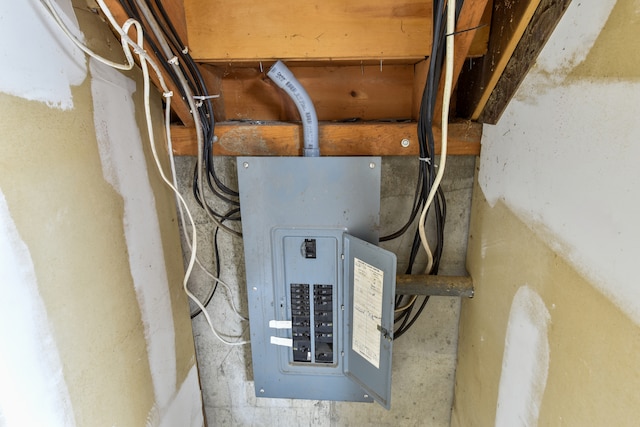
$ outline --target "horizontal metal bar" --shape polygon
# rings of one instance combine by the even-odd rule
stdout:
[[[474,294],[473,282],[471,276],[450,276],[428,275],[397,275],[396,280],[396,295],[418,295],[441,296],[458,296],[472,298]]]

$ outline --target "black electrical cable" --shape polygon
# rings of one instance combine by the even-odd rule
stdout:
[[[154,40],[150,36],[150,32],[145,28],[143,34],[146,45],[148,45],[160,61],[160,65],[170,77],[172,81],[177,82],[178,80],[177,76],[172,68],[169,64],[161,51],[157,46]],[[138,10],[136,5],[128,0],[119,0],[119,2],[127,14],[129,16],[135,19],[143,25],[144,20]],[[183,100],[186,98],[186,94],[182,88],[178,83],[177,87]]]
[[[420,211],[420,207],[422,201],[419,196],[421,191],[422,177],[422,171],[420,168],[419,175],[417,181],[417,187],[414,194],[414,199],[412,205],[411,213],[409,218],[405,224],[401,228],[395,232],[385,236],[380,237],[379,241],[387,241],[395,239],[403,235],[408,229],[414,221],[417,215]]]
[[[229,188],[220,180],[215,171],[213,164],[212,145],[214,137],[213,132],[215,124],[212,105],[206,85],[199,69],[188,52],[162,4],[159,0],[154,0],[154,3],[160,13],[161,17],[156,14],[152,5],[149,5],[157,20],[164,22],[169,31],[166,31],[167,36],[181,56],[182,62],[186,64],[192,79],[197,83],[198,90],[193,92],[199,94],[204,97],[203,102],[205,113],[202,122],[207,124],[205,139],[205,145],[206,155],[204,156],[206,164],[208,185],[211,190],[218,196],[219,196],[213,185],[214,182],[217,188],[225,194],[236,197],[238,197],[238,192]],[[238,205],[238,201],[230,201],[228,198],[223,200],[233,204]],[[209,180],[213,177],[213,183]]]
[[[149,23],[135,0],[119,0],[120,4],[128,15],[138,21],[144,28],[145,43],[155,54],[165,72],[174,83],[184,101],[186,98],[186,92],[174,68],[168,62],[175,57],[179,58],[177,64],[186,81],[187,86],[197,99],[197,109],[191,113],[200,115],[201,128],[204,144],[202,149],[205,161],[205,165],[207,186],[218,199],[235,207],[225,214],[221,214],[215,211],[205,200],[201,200],[201,195],[198,188],[198,175],[196,170],[193,182],[194,195],[197,203],[222,222],[228,221],[240,221],[239,201],[234,199],[239,197],[238,192],[227,187],[219,178],[216,173],[213,160],[213,149],[215,122],[213,106],[203,77],[197,65],[182,42],[175,28],[161,2],[157,0],[152,5],[149,0],[145,0],[145,5],[151,13],[149,19],[153,19],[161,30],[163,34],[154,34],[144,26]],[[216,227],[214,234],[214,252],[216,268],[216,277],[220,276],[220,258],[217,238],[220,227]],[[174,56],[168,58],[163,50],[159,49],[156,40],[163,36],[169,44],[169,48]],[[217,288],[217,281],[204,302],[205,307],[209,304]],[[192,319],[202,312],[200,308],[190,315]]]
[[[218,235],[219,227],[216,227],[214,234],[213,240],[214,252],[214,259],[216,271],[215,277],[219,278],[221,271],[220,258],[218,242]],[[215,280],[211,290],[202,305],[206,308],[212,299],[216,292],[218,287],[218,282]],[[223,222],[227,220],[238,220],[239,218],[233,216],[239,214],[239,209],[235,208],[227,213],[220,221]],[[203,311],[199,306],[195,311],[190,314],[191,319],[193,319],[199,315]]]
[[[200,194],[198,187],[198,181],[197,176],[198,172],[197,165],[194,169],[194,177],[192,181],[192,191],[195,199],[199,206],[208,211],[212,215],[219,219],[224,217],[224,215],[218,212],[214,209],[207,203],[203,203],[201,199]],[[239,222],[240,217],[236,218],[231,219]]]
[[[398,338],[408,331],[409,329],[415,322],[421,314],[426,306],[426,305],[429,300],[429,296],[425,296],[418,310],[410,320],[408,314],[401,327],[394,331],[394,339]]]
[[[418,123],[418,133],[420,145],[420,156],[423,160],[419,167],[418,183],[414,197],[414,201],[408,221],[397,231],[387,236],[383,236],[380,240],[385,241],[399,237],[406,232],[417,216],[426,200],[427,196],[435,175],[434,166],[431,155],[434,151],[434,140],[432,128],[433,118],[433,109],[435,108],[437,84],[440,78],[440,74],[438,70],[442,68],[443,59],[442,55],[443,51],[444,28],[443,24],[445,7],[441,1],[434,9],[434,31],[432,49],[428,74],[420,109],[420,115]],[[424,164],[428,162],[428,167]],[[429,185],[424,185],[425,181]]]
[[[214,235],[214,253],[216,268],[216,277],[219,277],[220,273],[219,253],[217,241],[218,233],[219,228],[217,226]],[[212,299],[216,292],[218,287],[218,282],[215,280],[213,286],[207,297],[203,303],[203,306],[206,308]],[[202,309],[198,306],[194,312],[190,314],[190,318],[193,319],[202,313]]]
[[[185,78],[192,93],[199,98],[197,111],[191,112],[199,115],[202,126],[204,167],[206,172],[205,177],[208,187],[213,195],[224,202],[233,206],[239,206],[238,192],[231,189],[224,184],[217,175],[213,161],[213,149],[215,122],[213,107],[207,88],[199,68],[188,52],[162,4],[156,0],[153,5],[147,0],[146,4],[170,45],[175,56],[179,58],[178,65]],[[168,66],[168,58],[158,49],[146,30],[145,35],[148,42],[176,85],[181,90],[183,99],[185,95],[172,67]],[[194,174],[194,196],[201,207],[220,218],[222,215],[217,213],[206,201],[201,200],[198,181],[200,176]],[[142,17],[134,0],[120,0],[127,13],[142,23],[146,22]]]
[[[438,85],[440,81],[445,56],[444,51],[447,36],[445,24],[446,10],[445,1],[439,1],[433,5],[432,45],[428,72],[420,107],[417,129],[421,159],[418,172],[418,182],[411,211],[407,222],[397,231],[380,239],[387,240],[399,237],[407,231],[419,213],[423,209],[434,182],[436,174],[434,158],[435,150],[435,140],[433,132],[434,111],[436,106]],[[431,205],[428,209],[427,216],[433,215],[435,219],[435,245],[433,251],[433,264],[428,274],[437,274],[442,256],[444,245],[444,230],[446,219],[446,199],[443,191],[440,186],[436,192]],[[424,297],[416,311],[416,297],[400,295],[396,299],[396,308],[404,305],[407,298],[413,298],[412,302],[400,313],[395,316],[394,321],[396,325],[393,338],[398,338],[408,331],[422,313],[429,299],[428,295]],[[416,230],[409,254],[409,260],[406,274],[411,274],[419,251],[422,246],[418,230]],[[456,21],[462,6],[462,1],[458,1],[456,9]]]

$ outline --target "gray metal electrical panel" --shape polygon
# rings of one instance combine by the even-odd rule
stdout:
[[[268,397],[355,401],[379,401],[385,408],[390,408],[392,339],[396,264],[395,255],[376,246],[378,240],[381,162],[379,157],[239,157],[237,161],[241,204],[249,308],[254,382],[257,396]]]

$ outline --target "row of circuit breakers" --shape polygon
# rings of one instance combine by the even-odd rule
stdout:
[[[396,265],[395,255],[376,246],[378,239],[380,200],[380,157],[245,157],[238,159],[238,175],[241,198],[254,382],[257,396],[265,397],[378,402],[388,409],[390,405],[392,337]]]

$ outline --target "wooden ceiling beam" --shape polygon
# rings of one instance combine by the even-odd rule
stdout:
[[[511,0],[494,0],[488,52],[484,57],[474,60],[461,77],[458,87],[458,101],[457,105],[459,114],[472,120],[478,120],[489,99],[506,67],[508,62],[526,29],[541,0],[524,0],[515,2]]]
[[[541,0],[522,37],[507,64],[478,119],[481,123],[496,124],[509,102],[513,97],[520,84],[534,63],[549,37],[572,0]]]
[[[177,87],[169,76],[162,68],[160,61],[153,51],[146,49],[148,53],[159,66],[168,89],[174,93],[171,104],[172,110],[185,126],[194,126],[194,122],[190,110],[186,101],[179,96],[180,92]],[[123,25],[126,20],[130,18],[123,8],[117,0],[104,0],[119,25]],[[152,81],[157,88],[161,87],[159,80],[155,73],[151,69],[150,76]],[[135,30],[132,26],[129,32],[129,36],[134,40],[136,39]],[[115,35],[119,40],[119,35]],[[177,3],[175,1],[171,3]]]
[[[221,4],[207,0],[184,0],[188,32],[194,58],[201,62],[252,61],[273,59],[310,61],[321,60],[377,60],[410,59],[416,62],[428,55],[431,29],[432,0],[420,0],[401,2],[394,0],[353,0],[346,2],[339,0],[303,2],[295,0],[281,0],[277,2],[258,2],[251,0],[237,0]]]
[[[416,122],[398,123],[390,122],[341,123],[329,122],[321,122],[319,126],[320,149],[323,156],[361,156],[365,155],[388,156],[418,156],[419,153]],[[218,139],[214,146],[214,155],[231,156],[249,155],[254,156],[301,156],[302,127],[298,124],[283,122],[223,122],[216,125],[215,134]],[[468,121],[450,123],[449,131],[448,154],[453,155],[478,155],[480,151],[480,142],[482,131],[482,125]],[[197,143],[194,129],[181,126],[171,126],[174,155],[197,155]],[[434,128],[436,140],[436,155],[440,150],[440,128]],[[406,139],[410,142],[406,148],[401,142]]]
[[[453,73],[452,80],[455,86],[462,70],[465,61],[469,55],[477,30],[489,22],[483,22],[483,17],[486,17],[485,10],[487,8],[488,0],[477,0],[475,1],[465,1],[462,6],[455,31],[454,58]],[[444,80],[445,78],[443,70],[440,83],[438,87],[438,91],[434,113],[434,124],[440,125],[442,121],[442,110],[444,90]]]
[[[189,46],[187,27],[183,0],[163,0],[162,4],[164,8],[171,20],[172,24],[181,40],[185,46]]]

